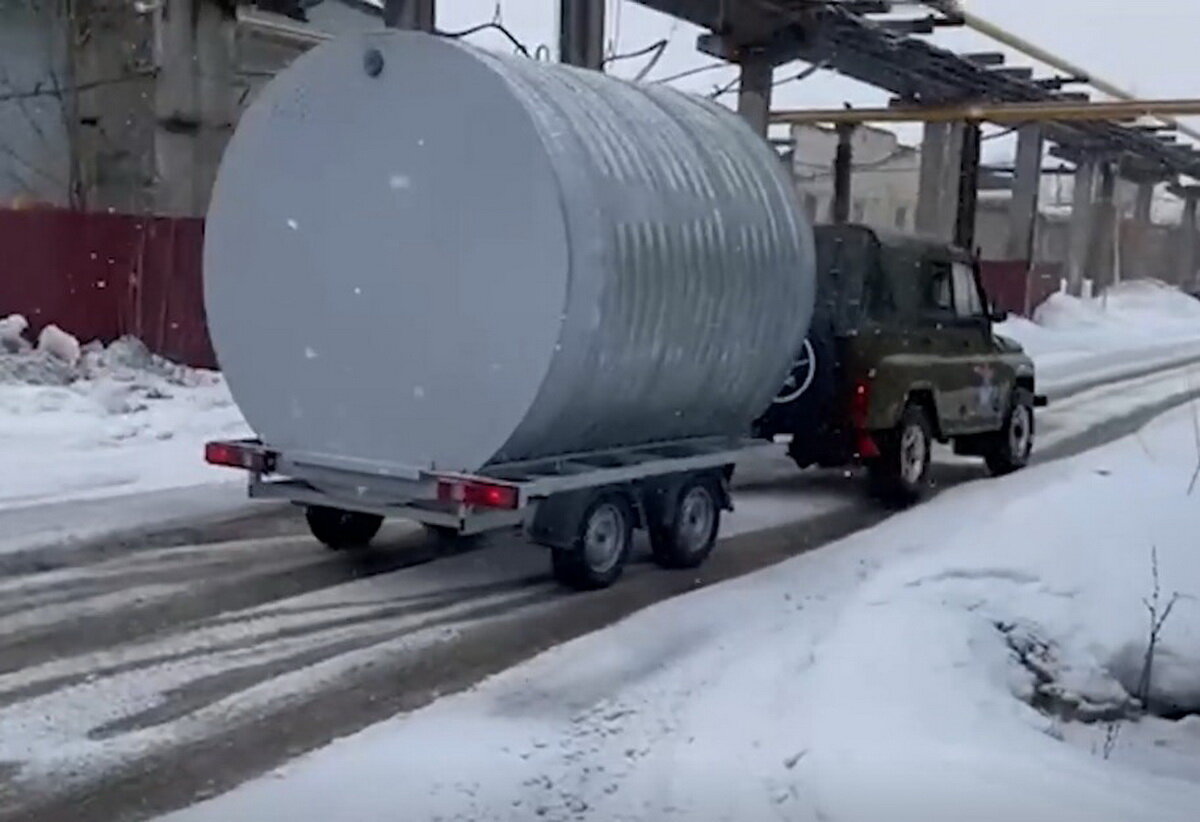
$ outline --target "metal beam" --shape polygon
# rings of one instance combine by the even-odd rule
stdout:
[[[853,155],[853,136],[857,126],[850,124],[842,124],[837,127],[838,139],[834,168],[834,194],[831,209],[831,216],[833,224],[845,224],[849,222],[851,198]]]
[[[963,128],[959,168],[958,199],[956,204],[954,240],[955,245],[973,252],[975,243],[981,146],[981,130],[978,123],[967,123]]]
[[[605,23],[605,0],[560,0],[560,18],[559,45],[560,61],[567,64],[595,70],[602,70],[604,56],[603,52]]]
[[[1132,121],[1140,118],[1171,115],[1186,116],[1200,115],[1200,99],[1170,99],[1164,100],[1078,102],[1069,101],[972,103],[960,105],[846,109],[809,109],[776,111],[771,114],[772,122],[795,124],[815,124],[903,122],[949,122],[962,121],[1016,124],[1025,122],[1112,121]]]
[[[773,72],[773,63],[762,57],[753,57],[741,63],[737,111],[757,134],[765,138],[768,132]]]
[[[435,0],[384,0],[383,17],[385,27],[430,32],[435,28]]]

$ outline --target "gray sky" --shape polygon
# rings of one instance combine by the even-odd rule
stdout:
[[[1143,97],[1200,97],[1200,49],[1196,49],[1197,0],[966,0],[969,9]],[[696,29],[648,10],[633,0],[609,0],[609,32],[618,52],[635,50],[662,38],[669,38],[670,45],[649,80],[712,61],[695,50]],[[807,80],[781,86],[774,97],[777,107],[827,107],[849,102],[859,105],[884,104],[888,95],[825,71]],[[542,43],[554,47],[557,0],[500,0],[502,21],[531,48]],[[440,0],[438,26],[451,31],[491,19],[496,0]],[[995,43],[966,30],[942,30],[933,40],[959,50],[1000,50]],[[705,92],[735,76],[732,68],[719,68],[674,84],[691,91]],[[630,77],[644,65],[644,58],[617,63],[612,73]],[[509,48],[500,38],[484,35],[472,39],[481,45],[502,50]],[[803,63],[779,68],[776,79],[801,70]],[[1027,58],[1013,54],[1008,61],[1013,65],[1035,65]]]

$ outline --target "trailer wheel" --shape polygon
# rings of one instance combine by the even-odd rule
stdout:
[[[660,520],[650,524],[649,533],[655,559],[662,567],[679,569],[699,567],[713,551],[719,530],[721,509],[718,495],[710,481],[703,478],[696,478],[686,482],[679,490],[669,521]]]
[[[608,493],[599,496],[586,510],[579,522],[575,539],[570,547],[552,549],[552,565],[555,578],[562,584],[580,590],[591,590],[605,588],[613,584],[620,576],[628,559],[632,541],[633,513],[628,501],[623,495]]]
[[[383,517],[375,515],[322,506],[308,506],[306,510],[306,520],[314,537],[329,548],[335,550],[341,550],[367,547],[378,531],[383,523]]]

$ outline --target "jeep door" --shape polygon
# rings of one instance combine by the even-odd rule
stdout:
[[[980,287],[975,265],[957,260],[951,263],[954,306],[962,350],[962,374],[969,382],[960,401],[965,408],[963,426],[973,430],[993,430],[999,427],[1003,418],[1005,402],[1012,382],[1011,375],[1005,373],[996,350],[986,303]]]

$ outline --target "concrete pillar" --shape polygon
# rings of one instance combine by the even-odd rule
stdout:
[[[838,141],[834,166],[834,192],[831,210],[831,219],[834,224],[845,224],[849,221],[851,198],[853,163],[853,137],[856,127],[851,124],[839,124],[837,129]]]
[[[68,139],[73,148],[73,173],[77,190],[70,199],[79,208],[146,214],[153,209],[155,126],[153,56],[155,15],[139,14],[127,0],[76,0],[69,21],[69,47],[68,76],[62,78],[63,85],[83,88],[77,95],[64,94],[62,104],[67,111]]]
[[[383,17],[385,26],[392,28],[423,31],[428,32],[434,30],[436,13],[435,0],[384,0]]]
[[[773,65],[764,58],[755,56],[746,59],[740,65],[740,74],[738,104],[738,112],[757,133],[766,138],[768,131],[772,89]]]
[[[1116,168],[1112,162],[1105,161],[1099,164],[1096,197],[1094,203],[1090,276],[1094,281],[1096,292],[1113,284],[1115,277],[1115,255],[1117,244],[1117,224],[1118,214],[1115,201],[1116,181]]]
[[[1197,244],[1200,239],[1198,235],[1197,217],[1200,200],[1200,189],[1189,188],[1185,196],[1185,205],[1179,233],[1180,250],[1179,254],[1178,284],[1188,288],[1193,287],[1196,281],[1197,259]]]
[[[1154,195],[1156,186],[1154,182],[1141,181],[1137,183],[1131,222],[1122,243],[1120,258],[1122,269],[1120,273],[1122,279],[1139,277],[1162,276],[1162,271],[1155,271],[1156,265],[1152,241],[1154,229],[1152,211]]]
[[[1092,249],[1096,193],[1099,174],[1099,162],[1094,158],[1086,158],[1077,163],[1073,191],[1072,210],[1069,231],[1066,272],[1069,291],[1077,296],[1081,291],[1083,279],[1088,276]]]
[[[926,123],[921,154],[918,200],[915,221],[917,233],[947,242],[953,241],[956,227],[958,198],[960,186],[961,158],[964,123]]]
[[[167,0],[157,21],[155,56],[157,74],[154,99],[155,111],[154,165],[155,169],[154,212],[174,216],[202,216],[206,211],[221,156],[233,130],[236,105],[234,85],[236,67],[235,46],[236,22],[228,8],[215,0]]]
[[[1041,124],[1029,124],[1019,128],[1017,151],[1012,194],[1009,210],[1009,231],[1006,247],[1006,256],[1011,260],[1023,260],[1032,265],[1034,261],[1044,142],[1043,130]]]
[[[1133,218],[1139,225],[1148,226],[1152,224],[1152,208],[1156,184],[1152,182],[1140,182],[1137,188]]]
[[[560,0],[559,13],[559,43],[560,61],[567,64],[595,70],[602,70],[604,56],[605,0]]]

